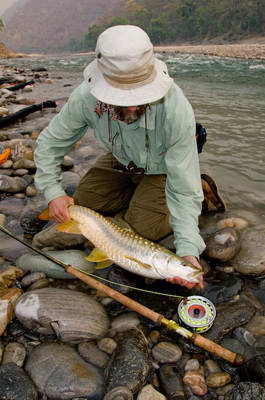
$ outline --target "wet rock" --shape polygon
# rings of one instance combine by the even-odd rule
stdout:
[[[76,173],[71,171],[67,171],[62,173],[62,185],[68,196],[73,196],[80,181],[80,176]]]
[[[217,308],[217,315],[213,325],[209,331],[204,334],[204,336],[213,341],[221,341],[223,337],[237,327],[246,324],[253,316],[255,312],[255,308],[249,303],[243,302],[238,302],[234,303],[221,305]]]
[[[126,386],[134,393],[141,389],[145,383],[151,371],[151,363],[148,351],[147,342],[145,337],[141,331],[132,330],[120,335],[118,346],[113,354],[105,374],[106,376],[106,391],[109,391],[118,386]]]
[[[205,255],[211,259],[217,260],[223,262],[230,260],[237,254],[240,248],[240,244],[239,237],[236,231],[232,228],[224,228],[210,235],[205,239],[206,246]]]
[[[14,176],[22,176],[27,175],[29,171],[26,169],[18,169],[14,171]]]
[[[48,287],[50,283],[48,279],[44,278],[42,279],[41,279],[35,282],[31,285],[30,286],[29,288],[28,286],[28,291],[36,290],[39,289]]]
[[[239,372],[241,379],[241,380],[246,381],[255,382],[259,383],[264,386],[265,384],[265,355],[259,355],[249,360],[240,367]]]
[[[0,165],[0,172],[2,173],[3,171],[1,169],[10,169],[13,165],[13,161],[11,160],[7,160],[7,161]]]
[[[207,375],[219,372],[221,372],[221,369],[217,363],[217,362],[214,361],[209,359],[210,360],[206,360],[204,366],[206,374]]]
[[[26,202],[24,199],[17,199],[10,197],[12,198],[7,198],[1,201],[0,202],[0,213],[2,213],[8,216],[18,217],[22,212],[25,206]],[[1,174],[0,176],[1,178]]]
[[[259,384],[258,383],[246,382],[242,382],[234,387],[234,388],[225,395],[225,400],[251,400],[256,399],[256,400],[260,399],[260,400],[265,398],[265,388]]]
[[[64,156],[64,158],[62,164],[61,163],[62,170],[66,171],[72,168],[73,168],[74,164],[74,160],[70,157],[68,156]]]
[[[201,292],[200,295],[204,296],[210,300],[215,304],[226,302],[232,299],[241,291],[242,287],[242,280],[235,276],[229,276],[225,274],[223,279],[220,279],[220,282],[206,282],[205,287]]]
[[[110,391],[105,395],[103,400],[133,400],[133,393],[127,387],[123,386],[120,386],[115,388]]]
[[[238,340],[234,338],[229,338],[227,337],[222,340],[221,345],[226,348],[245,357],[245,354],[247,350],[246,346],[243,344]]]
[[[103,380],[98,370],[90,364],[85,362],[70,346],[58,344],[42,344],[34,349],[29,355],[26,364],[25,369],[35,384],[41,394],[47,396],[51,399],[58,400],[72,399],[76,397],[80,397],[90,399],[102,398]]]
[[[60,340],[64,342],[79,343],[104,336],[108,328],[109,322],[104,308],[92,297],[80,292],[70,290],[49,288],[46,288],[28,292],[21,296],[16,304],[15,311],[16,316],[23,325],[29,329],[42,334],[47,335],[55,333]]]
[[[22,212],[20,218],[20,224],[24,231],[24,234],[33,236],[37,233],[41,231],[47,223],[47,221],[39,220],[38,216],[46,207],[46,203],[44,199],[43,198],[38,196],[33,200],[29,202]],[[29,185],[26,190],[27,193],[28,189],[32,187],[32,185]]]
[[[60,249],[65,249],[71,247],[79,246],[85,242],[85,238],[83,235],[60,232],[56,229],[56,225],[52,225],[38,233],[34,236],[33,243],[34,246],[42,248],[43,247],[47,247],[51,246]]]
[[[188,385],[192,391],[195,395],[203,396],[207,393],[208,389],[206,385],[202,367],[195,371],[186,371],[184,376],[183,379],[184,384]]]
[[[213,373],[207,376],[206,381],[207,386],[216,388],[224,386],[229,383],[230,383],[231,379],[231,376],[226,372],[215,372],[217,373]]]
[[[182,354],[182,350],[176,345],[170,342],[161,342],[159,343],[153,347],[152,351],[152,355],[155,360],[158,361],[162,363],[174,363],[176,362],[181,358]]]
[[[0,175],[0,192],[10,193],[14,193],[23,192],[32,181],[32,177],[28,175],[24,175],[23,178],[15,177],[11,177],[3,175]]]
[[[233,265],[235,270],[243,274],[258,276],[265,274],[265,225],[254,227],[250,230],[243,232],[241,242],[241,252],[237,255],[233,261]]]
[[[160,367],[159,372],[159,379],[164,392],[169,400],[185,400],[185,396],[183,386],[181,374],[177,367],[173,365],[167,364],[165,364]]]
[[[246,328],[252,335],[256,336],[260,336],[265,335],[265,316],[263,316],[255,315],[249,322],[246,326]]]
[[[157,400],[166,400],[166,397],[160,393],[151,385],[146,385],[139,393],[137,397],[137,400],[150,400],[148,399]]]
[[[33,197],[37,195],[37,190],[35,186],[33,185],[29,185],[26,189],[26,195],[29,197]]]
[[[253,346],[255,344],[256,340],[256,339],[251,332],[246,329],[242,327],[237,327],[233,332],[233,336],[240,341],[240,342],[249,346]],[[253,320],[252,318],[251,322]]]
[[[104,352],[99,349],[94,343],[90,343],[86,342],[84,343],[80,343],[78,346],[78,351],[81,356],[85,359],[85,361],[89,362],[96,366],[101,368],[105,368],[109,360],[109,356]]]
[[[137,314],[133,312],[126,312],[128,313],[124,313],[117,317],[112,320],[111,327],[111,331],[118,332],[124,332],[128,330],[136,328],[140,323],[140,321]]]
[[[0,366],[0,387],[1,399],[6,400],[38,400],[38,394],[33,383],[23,370],[12,363],[8,364]]]
[[[21,284],[23,287],[27,287],[34,283],[40,279],[42,279],[46,277],[46,274],[42,272],[34,272],[32,273],[27,274],[29,275],[24,276],[22,280],[21,279]]]
[[[8,236],[4,236],[6,237],[1,238],[0,245],[0,256],[4,257],[7,261],[13,262],[19,257],[28,252],[28,250],[24,245],[19,242]],[[23,239],[22,235],[18,235],[18,238]]]
[[[198,370],[200,366],[199,361],[196,359],[189,359],[186,364],[184,370],[185,368],[185,372],[186,371]]]
[[[219,396],[224,396],[236,386],[233,384],[228,384],[224,386],[219,388],[216,390],[216,394]]]
[[[243,230],[249,226],[249,222],[246,219],[238,217],[229,217],[231,218],[226,218],[218,221],[217,223],[217,227],[218,229],[222,229],[227,227],[234,228],[234,229],[239,231]]]
[[[98,341],[98,345],[99,349],[108,354],[113,354],[117,346],[117,344],[115,340],[111,338],[103,338]]]
[[[3,356],[2,364],[15,363],[18,367],[22,367],[24,363],[26,356],[26,351],[25,347],[21,344],[19,343],[13,342],[8,344],[5,348],[5,350]]]
[[[36,172],[36,166],[34,161],[29,159],[26,159],[22,158],[14,163],[13,166],[14,169],[26,169],[34,172],[35,170]]]
[[[44,272],[47,276],[51,278],[64,279],[74,279],[74,277],[68,273],[64,272],[64,269],[59,266],[51,261],[40,255],[27,252],[16,260],[16,265],[20,268],[25,271],[38,272]],[[86,254],[80,250],[69,250],[61,251],[46,251],[45,253],[67,264],[70,264],[74,266],[78,266],[82,271],[89,272],[94,272],[94,263],[89,262],[85,258]]]

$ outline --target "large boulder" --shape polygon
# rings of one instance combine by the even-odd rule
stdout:
[[[59,339],[64,342],[78,343],[103,337],[107,332],[109,325],[108,317],[103,306],[92,297],[84,293],[65,289],[45,288],[43,289],[33,290],[22,295],[18,300],[15,307],[15,313],[20,322],[27,328],[42,334],[47,335],[56,333]]]

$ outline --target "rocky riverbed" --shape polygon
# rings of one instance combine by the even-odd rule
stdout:
[[[198,294],[210,299],[217,308],[217,316],[211,329],[203,335],[246,358],[244,366],[237,367],[193,345],[185,339],[141,317],[110,298],[68,275],[61,268],[0,232],[0,361],[0,398],[5,400],[114,399],[242,400],[265,399],[265,249],[265,227],[253,213],[241,211],[237,213],[211,214],[200,217],[200,228],[207,245],[202,261],[205,273],[205,287],[201,292],[188,290],[158,281],[148,286],[143,279],[128,273],[116,266],[96,272],[94,264],[84,260],[90,248],[83,236],[56,232],[53,222],[45,224],[36,217],[46,205],[42,195],[34,187],[35,164],[33,154],[36,138],[66,100],[60,99],[57,109],[49,108],[34,112],[26,117],[0,130],[0,222],[5,228],[57,259],[78,266],[85,271],[95,273],[116,282],[146,289],[183,296]],[[59,80],[67,85],[60,77],[50,77],[48,70],[19,70],[2,66],[0,70],[0,78],[6,79],[0,89],[0,119],[39,102],[33,95],[37,86],[38,92]],[[62,164],[64,188],[72,196],[80,179],[87,169],[104,150],[88,133],[74,148]],[[110,284],[114,288],[171,319],[177,319],[178,298],[149,294]],[[14,85],[32,80],[36,83],[14,92],[7,89]],[[166,247],[173,249],[172,236],[161,242]]]

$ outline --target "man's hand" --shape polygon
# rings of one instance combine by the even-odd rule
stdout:
[[[186,287],[189,289],[190,289],[196,286],[200,288],[202,288],[204,287],[203,280],[203,275],[201,275],[198,283],[192,283],[178,277],[174,278],[170,278],[165,281],[167,281],[174,284],[178,284]],[[183,259],[189,263],[192,264],[202,270],[203,270],[202,267],[199,262],[195,256],[187,255],[188,256],[183,256],[182,259]]]
[[[61,196],[49,202],[49,214],[50,218],[55,220],[56,222],[61,223],[65,222],[65,221],[70,219],[70,217],[68,209],[69,206],[74,204],[74,200],[72,197],[66,196]]]

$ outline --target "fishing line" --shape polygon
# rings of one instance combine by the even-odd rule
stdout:
[[[59,260],[53,257],[34,247],[28,243],[14,235],[1,225],[0,226],[0,230],[15,240],[19,242],[45,258],[55,263],[64,269],[70,266],[83,273],[87,275],[105,282],[133,290],[134,290],[151,294],[169,297],[181,299],[185,298],[184,296],[180,296],[172,294],[170,294],[143,289],[112,281],[101,277],[83,270],[75,266],[69,265],[71,264],[66,264]]]

